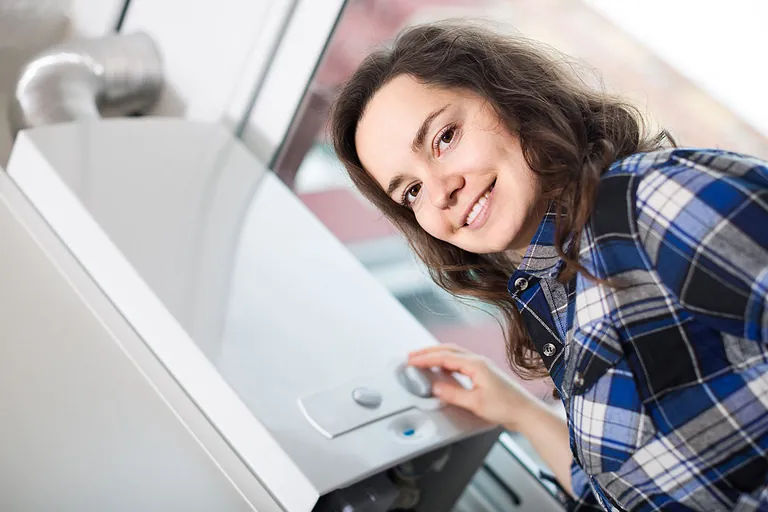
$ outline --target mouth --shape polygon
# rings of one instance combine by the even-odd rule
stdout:
[[[481,195],[473,204],[464,216],[464,222],[462,226],[476,229],[482,226],[487,218],[490,205],[496,180],[494,180],[491,184],[488,189],[484,191]]]

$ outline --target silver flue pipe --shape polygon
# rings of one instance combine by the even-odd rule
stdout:
[[[94,39],[77,40],[54,46],[38,54],[22,67],[9,107],[10,128],[14,136],[21,130],[31,127],[62,122],[101,117],[102,113],[113,115],[125,115],[146,113],[156,102],[163,87],[162,61],[154,41],[144,32],[128,34],[116,34]]]

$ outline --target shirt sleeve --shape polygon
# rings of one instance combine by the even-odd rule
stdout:
[[[768,341],[768,164],[757,159],[732,153],[712,150],[677,150],[669,153],[669,158],[655,164],[641,175],[636,192],[636,207],[638,235],[652,265],[662,282],[686,309],[707,325],[722,332],[763,343]]]
[[[733,512],[758,512],[768,510],[768,487],[764,487],[751,494],[745,494],[741,496],[736,505]]]
[[[569,512],[601,511],[606,510],[601,506],[600,502],[590,486],[588,477],[581,467],[574,461],[571,465],[571,489],[573,493],[573,500],[568,505]]]

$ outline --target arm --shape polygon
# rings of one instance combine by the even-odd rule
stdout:
[[[526,405],[519,410],[514,418],[508,418],[504,425],[508,430],[520,432],[530,442],[534,449],[551,469],[563,488],[572,492],[571,467],[574,461],[569,445],[569,432],[565,421],[543,403],[532,398]]]
[[[520,411],[518,418],[504,425],[507,429],[517,431],[524,435],[553,472],[560,485],[569,492],[572,501],[568,509],[572,512],[582,512],[603,509],[593,492],[586,474],[574,460],[570,449],[568,428],[564,420],[551,409],[538,400],[532,400],[526,409]]]
[[[571,465],[573,460],[569,445],[569,433],[565,421],[486,358],[451,345],[438,345],[412,353],[408,363],[420,367],[439,367],[451,372],[458,372],[468,377],[472,382],[472,389],[465,389],[456,383],[440,382],[435,384],[433,391],[436,396],[445,402],[468,410],[492,423],[500,424],[509,430],[520,432],[530,441],[534,448],[554,473],[563,488],[571,489]]]
[[[603,510],[592,491],[585,473],[574,461],[571,454],[569,432],[565,421],[557,414],[504,373],[486,358],[452,345],[438,345],[411,353],[408,363],[420,367],[440,367],[448,371],[460,373],[470,378],[472,385],[471,389],[466,389],[456,384],[436,383],[433,389],[434,394],[445,402],[468,410],[492,423],[500,424],[509,430],[519,432],[524,435],[554,474],[561,487],[568,490],[572,499],[568,509],[574,512]]]
[[[636,197],[637,233],[651,268],[663,287],[700,323],[724,334],[723,345],[745,340],[740,346],[751,348],[750,342],[754,342],[755,355],[761,354],[768,341],[768,164],[738,155],[705,151],[672,152],[672,158],[646,172],[638,184]],[[730,401],[715,398],[703,407],[720,411],[747,446],[758,446],[756,455],[743,446],[721,449],[717,461],[697,455],[691,462],[699,474],[718,475],[707,480],[709,488],[716,489],[731,477],[728,469],[736,459],[740,467],[738,489],[756,489],[753,493],[740,495],[735,510],[743,511],[768,509],[768,493],[763,466],[766,428],[752,419],[764,417],[765,405],[748,389],[764,382],[764,376],[743,379],[744,390],[736,403],[732,380],[718,385],[716,380],[706,380],[708,392],[714,397],[722,397],[727,387]],[[701,427],[713,445],[727,445],[722,437]],[[727,358],[742,358],[735,363],[747,361],[751,356],[738,349]],[[765,370],[763,365],[749,367],[743,375],[758,375]],[[701,348],[701,361],[709,357],[706,348]],[[688,343],[695,348],[698,340],[693,336]],[[699,416],[711,418],[711,412],[702,412]],[[718,364],[718,356],[707,362]]]
[[[638,235],[652,266],[665,286],[683,306],[700,320],[716,330],[758,342],[768,343],[768,168],[764,162],[732,154],[703,151],[675,151],[669,160],[648,171],[638,183],[636,205]]]

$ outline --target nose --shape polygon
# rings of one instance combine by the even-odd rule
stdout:
[[[462,175],[458,173],[451,173],[431,172],[429,181],[426,183],[430,201],[434,206],[440,209],[445,209],[456,203],[458,192],[465,186],[465,181]]]

